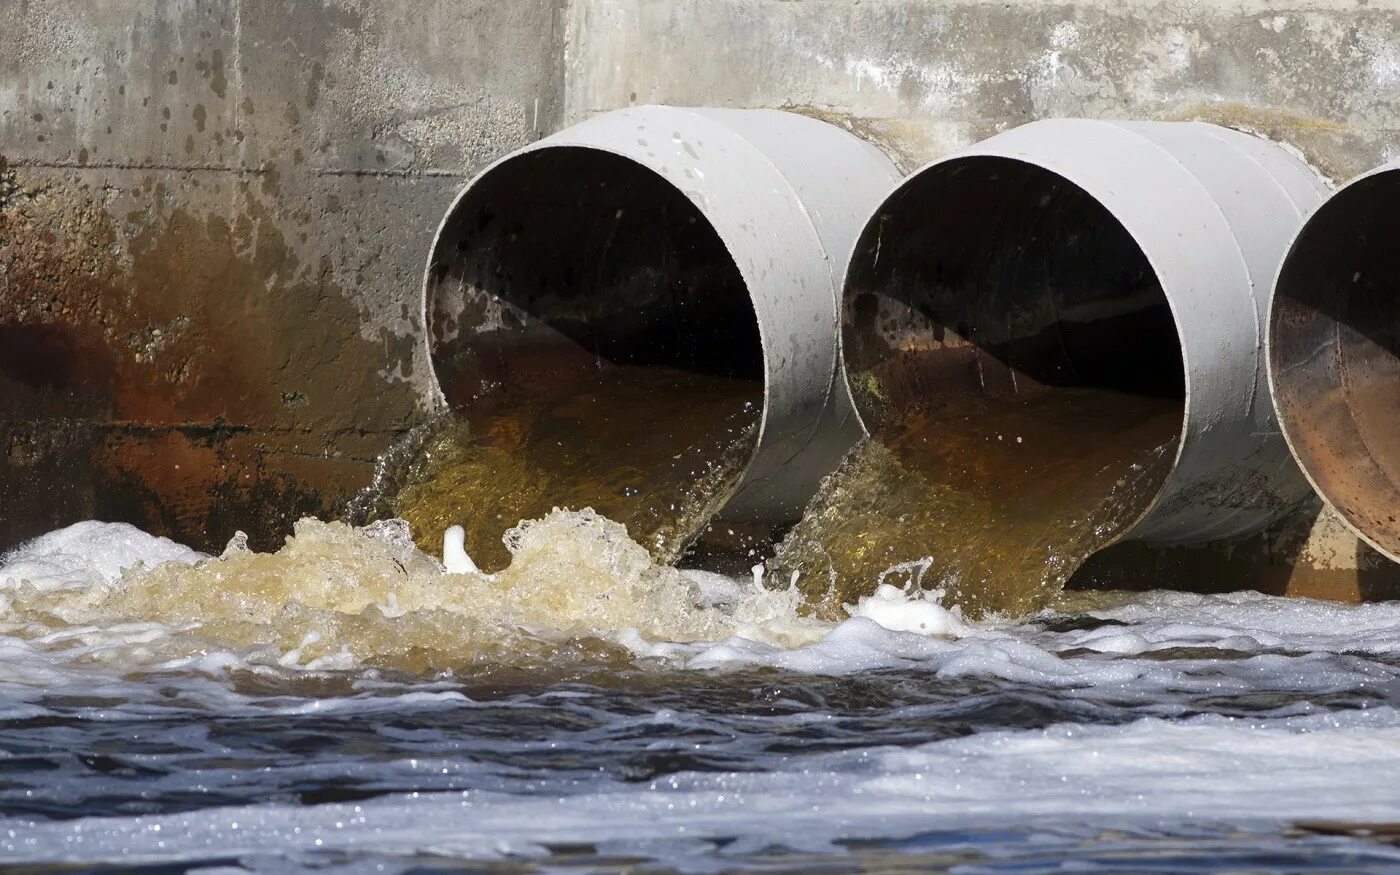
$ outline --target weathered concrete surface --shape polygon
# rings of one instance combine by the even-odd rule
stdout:
[[[128,520],[196,545],[217,547],[239,527],[268,544],[300,513],[334,514],[371,478],[374,459],[415,422],[431,401],[421,340],[421,274],[433,231],[456,189],[482,164],[556,126],[562,94],[562,0],[451,3],[333,2],[313,4],[256,0],[151,4],[137,0],[27,0],[0,12],[0,258],[0,545],[87,516]]]
[[[1329,176],[1343,179],[1375,165],[1400,147],[1400,7],[1391,0],[1235,0],[1231,2],[1169,2],[1165,0],[800,0],[576,0],[571,4],[566,117],[571,120],[633,102],[793,108],[838,120],[879,142],[900,158],[906,169],[1015,125],[1041,118],[1063,116],[1211,121],[1258,131],[1298,147]]]

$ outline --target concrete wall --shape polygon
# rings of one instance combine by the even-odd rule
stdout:
[[[0,13],[0,236],[0,545],[85,516],[131,520],[201,546],[219,546],[240,526],[265,544],[301,513],[332,514],[372,476],[374,458],[412,425],[424,407],[429,376],[420,347],[420,277],[433,230],[457,188],[487,161],[556,127],[561,112],[563,18],[560,0],[433,2],[245,0],[9,0]]]
[[[1150,0],[634,0],[575,0],[570,4],[566,115],[570,120],[637,101],[790,108],[830,118],[874,139],[900,158],[906,169],[1008,127],[1040,118],[1062,116],[1204,119],[1258,131],[1293,144],[1333,177],[1348,177],[1400,152],[1400,6],[1392,0],[1253,0],[1177,2]]]
[[[1035,117],[1068,115],[1212,120],[1254,130],[1292,144],[1338,181],[1400,153],[1400,6],[1392,2],[1155,2],[1151,0],[469,0],[454,3],[399,0],[10,0],[0,17],[0,285],[0,545],[79,517],[127,519],[203,546],[217,546],[240,526],[266,545],[301,513],[335,514],[372,476],[374,459],[420,419],[427,406],[427,373],[420,346],[419,276],[434,227],[456,188],[487,160],[563,125],[612,108],[645,102],[786,108],[826,118],[874,140],[907,168]]]

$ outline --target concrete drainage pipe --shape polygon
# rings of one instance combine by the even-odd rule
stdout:
[[[1360,536],[1392,559],[1400,560],[1400,214],[1400,162],[1377,169],[1342,188],[1307,220],[1291,247],[1278,275],[1270,323],[1268,366],[1274,402],[1291,449],[1314,486]]]
[[[860,417],[871,430],[898,426],[912,412],[957,409],[962,402],[1094,390],[1171,405],[1164,465],[1136,499],[1119,534],[1162,543],[1205,542],[1258,530],[1295,505],[1308,489],[1288,456],[1267,390],[1261,350],[1271,280],[1301,219],[1326,194],[1325,184],[1309,167],[1269,141],[1208,124],[1055,120],[1027,124],[925,167],[906,180],[875,213],[859,240],[845,280],[842,338],[845,362]],[[1074,428],[1045,428],[1033,452],[1068,465],[1113,444],[1124,425],[1112,408],[1071,411]],[[996,477],[964,459],[951,462],[974,479]],[[1024,488],[1010,481],[998,489]]]
[[[838,366],[835,335],[837,282],[863,220],[899,178],[894,166],[874,147],[824,122],[784,112],[644,107],[606,113],[518,151],[491,165],[459,194],[437,232],[424,284],[431,361],[446,405],[463,415],[475,441],[536,466],[498,489],[518,497],[485,496],[495,508],[477,521],[487,550],[505,526],[552,504],[593,507],[621,518],[659,555],[672,559],[700,518],[721,507],[729,520],[789,520],[798,513],[818,482],[860,434]],[[708,490],[687,520],[666,491],[709,476]],[[716,459],[728,452],[735,465],[715,474]]]

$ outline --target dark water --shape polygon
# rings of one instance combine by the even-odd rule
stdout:
[[[422,676],[364,669],[319,672],[278,668],[210,650],[194,663],[121,667],[97,659],[93,637],[0,639],[0,854],[17,871],[170,871],[765,872],[1392,871],[1400,853],[1360,825],[1400,821],[1400,676],[1399,607],[1347,607],[1261,597],[1085,597],[1019,624],[972,627],[957,638],[896,633],[855,618],[796,650],[696,643],[622,664],[569,660]]]
[[[752,772],[813,755],[886,747],[910,747],[997,730],[1038,730],[1057,724],[1117,726],[1146,717],[1184,718],[1206,714],[1245,718],[1288,712],[1364,709],[1388,698],[1363,686],[1317,694],[1287,690],[1178,694],[1169,702],[1134,702],[1114,695],[1054,690],[987,677],[940,681],[919,670],[882,670],[845,677],[802,677],[775,670],[685,673],[659,671],[593,672],[580,668],[575,675],[533,683],[522,673],[504,669],[466,682],[368,682],[348,677],[313,681],[235,677],[232,687],[243,690],[234,709],[193,708],[177,694],[190,678],[150,676],[113,696],[44,694],[32,701],[39,713],[0,722],[0,743],[6,752],[0,813],[53,820],[174,813],[260,802],[302,805],[370,800],[404,793],[483,790],[540,795],[563,794],[600,781],[642,785],[680,773]],[[1181,660],[1178,671],[1209,684],[1215,674],[1208,660]],[[1377,676],[1400,676],[1389,661]]]

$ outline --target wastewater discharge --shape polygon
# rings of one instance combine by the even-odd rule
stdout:
[[[825,481],[801,521],[778,546],[771,573],[784,581],[796,574],[798,587],[821,616],[831,618],[882,582],[942,592],[944,604],[960,608],[968,617],[1026,615],[1046,605],[1084,561],[1122,535],[1148,507],[1172,463],[1181,421],[1181,401],[1087,388],[1065,388],[1000,399],[961,399],[929,412],[912,413],[858,445]]]
[[[432,426],[420,450],[409,459],[388,508],[391,515],[407,520],[421,548],[436,552],[446,528],[461,523],[467,532],[466,550],[487,572],[505,568],[510,557],[501,535],[523,520],[540,519],[555,508],[590,509],[620,524],[661,563],[673,563],[725,502],[739,482],[754,448],[761,391],[753,381],[701,375],[672,369],[609,364],[594,371],[558,377],[544,367],[519,376],[507,392],[487,390],[464,411],[445,416]]]
[[[1033,873],[1149,867],[1186,871],[1393,871],[1395,850],[1367,833],[1400,819],[1400,791],[1377,777],[1400,769],[1400,606],[1345,605],[1256,594],[1081,593],[1019,620],[970,622],[927,597],[886,586],[859,601],[838,624],[802,615],[796,592],[658,565],[615,524],[589,513],[559,511],[510,533],[511,567],[497,576],[447,573],[394,521],[358,528],[306,519],[278,553],[251,553],[236,537],[222,557],[209,557],[122,524],[85,522],[45,535],[0,558],[0,745],[7,771],[0,793],[0,855],[40,871],[137,866],[259,872],[416,871],[470,860],[491,871],[873,871],[1007,868]]]
[[[394,669],[420,676],[437,671],[467,672],[492,663],[546,668],[583,662],[622,665],[632,658],[617,634],[626,629],[625,640],[668,642],[723,640],[737,634],[778,646],[797,645],[818,638],[828,625],[798,617],[798,594],[720,578],[698,578],[657,562],[617,524],[593,512],[557,510],[506,532],[509,565],[497,574],[448,572],[435,558],[417,549],[403,521],[382,521],[363,527],[304,518],[277,553],[254,553],[236,536],[220,557],[208,557],[121,525],[85,523],[47,535],[9,556],[0,576],[0,635],[103,646],[86,658],[128,667],[188,658],[215,649],[239,654],[239,662],[315,671]]]

